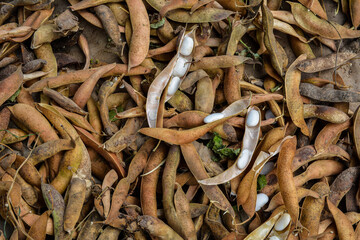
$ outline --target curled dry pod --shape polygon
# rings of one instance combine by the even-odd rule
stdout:
[[[273,16],[271,12],[268,7],[264,4],[263,4],[261,8],[262,10],[263,20],[262,18],[264,31],[265,32],[264,39],[264,43],[270,55],[271,62],[277,73],[281,76],[283,75],[283,67],[284,59],[280,53],[279,47],[277,44],[273,30],[274,25],[274,21]]]
[[[61,195],[52,185],[43,183],[42,182],[41,187],[43,197],[47,206],[49,210],[52,210],[52,215],[54,223],[54,232],[55,240],[59,239],[63,239],[64,235],[63,227],[64,221],[64,215],[65,205],[63,197]]]
[[[237,176],[243,172],[249,164],[256,147],[258,141],[260,130],[260,125],[261,121],[260,118],[261,114],[259,109],[256,107],[249,107],[246,119],[245,131],[243,140],[242,145],[242,150],[239,156],[234,164],[227,170],[220,174],[215,177],[203,180],[199,180],[199,183],[207,185],[215,185],[224,183],[229,181]]]
[[[23,75],[21,69],[21,67],[18,67],[18,68],[15,72],[5,79],[0,82],[0,105],[1,105],[8,99],[18,90],[22,83],[23,79]]]
[[[325,38],[337,40],[337,39],[356,38],[360,37],[360,30],[353,30],[345,27],[334,22],[329,22],[326,20],[319,18],[313,13],[306,8],[306,7],[299,3],[292,2],[288,2],[291,6],[291,11],[299,27],[305,31],[312,34],[321,36]]]
[[[169,84],[168,91],[166,98],[166,102],[173,96],[184,78],[190,66],[195,45],[195,34],[194,36],[195,28],[189,32],[185,34],[185,31],[180,38],[180,42],[178,50],[176,54],[169,63],[167,67],[156,77],[150,86],[147,97],[146,106],[146,113],[149,127],[156,127],[156,123],[160,102],[161,95],[168,84]]]
[[[360,95],[358,92],[352,91],[339,90],[327,88],[321,88],[309,83],[301,83],[300,86],[300,94],[306,97],[308,97],[319,101],[330,102],[359,102],[360,100]]]
[[[277,177],[278,175],[279,185],[280,191],[283,197],[285,206],[289,212],[294,223],[296,223],[299,215],[299,207],[298,200],[296,192],[296,188],[291,167],[292,162],[295,155],[296,149],[296,145],[297,141],[295,136],[286,141],[282,146],[279,155],[278,160]]]
[[[133,67],[140,65],[144,60],[148,54],[150,39],[150,24],[146,8],[145,7],[143,1],[139,0],[126,0],[129,9],[132,32],[131,41],[129,44],[129,48],[128,71]]]
[[[269,199],[265,197],[265,196],[261,194],[257,194],[257,180],[264,166],[274,155],[278,154],[282,145],[285,140],[290,137],[284,137],[280,143],[281,144],[275,144],[269,149],[269,153],[262,151],[260,152],[255,160],[253,165],[251,169],[247,173],[241,181],[238,188],[237,193],[238,197],[237,198],[237,204],[238,206],[242,205],[243,209],[250,218],[254,215],[256,211],[260,210],[268,201]]]
[[[68,232],[71,232],[74,228],[80,216],[83,204],[84,204],[85,199],[86,187],[86,181],[76,176],[74,176],[71,181],[70,186],[68,192],[68,199],[64,214],[64,230]]]
[[[285,77],[285,88],[286,102],[288,110],[289,110],[290,116],[293,122],[297,127],[301,128],[301,132],[308,137],[310,134],[309,130],[304,119],[304,114],[303,106],[301,98],[299,91],[299,87],[301,79],[301,72],[296,69],[296,65],[301,61],[306,59],[306,55],[304,54],[298,57],[291,65],[287,71]]]
[[[349,0],[349,4],[350,14],[352,22],[353,25],[356,30],[360,24],[360,20],[359,16],[360,12],[360,2],[357,0]]]
[[[302,61],[297,67],[300,71],[308,73],[313,73],[322,71],[334,68],[337,66],[340,66],[344,64],[352,59],[358,55],[358,51],[345,51],[343,52],[338,53],[334,53],[324,56]]]
[[[160,15],[163,17],[165,17],[167,12],[177,9],[191,9],[195,3],[196,4],[199,1],[197,0],[174,0],[172,1],[168,1],[165,6],[162,7],[160,11]]]
[[[338,234],[340,240],[355,240],[355,233],[352,224],[345,214],[339,209],[327,198],[326,200],[329,209],[334,218]]]
[[[284,205],[284,202],[280,191],[277,194],[273,196],[269,203],[268,207],[264,210],[267,212],[273,211],[273,210],[282,205]],[[309,196],[315,199],[317,199],[320,197],[318,193],[312,190],[300,187],[301,188],[297,188],[296,192],[297,192],[298,201],[300,202],[304,197],[308,197]]]
[[[85,115],[88,113],[83,110],[72,100],[64,96],[60,93],[52,89],[46,87],[46,88],[43,89],[44,96],[45,95],[51,98],[52,99],[62,107],[67,110],[73,112],[83,115]]]
[[[179,147],[181,147],[181,151],[188,166],[191,172],[197,180],[207,179],[209,176],[204,167],[203,162],[195,147],[191,142],[187,144],[183,144]],[[230,203],[218,186],[214,186],[204,185],[200,184],[201,187],[206,195],[213,204],[218,208],[229,213],[233,219],[235,217],[235,212]]]
[[[328,197],[331,202],[336,206],[338,206],[343,197],[345,196],[356,183],[356,181],[358,181],[360,174],[360,168],[358,167],[350,167],[339,174],[331,185],[330,188],[330,193]]]
[[[353,41],[340,49],[339,52],[333,53],[328,54],[328,55],[307,60],[301,62],[297,67],[298,67],[300,71],[310,73],[318,72],[323,71],[329,69],[336,68],[336,66],[339,66],[344,64],[352,59],[357,56],[360,51],[360,42],[358,38],[356,41]]]
[[[59,152],[73,149],[75,146],[73,140],[69,139],[58,139],[56,140],[52,140],[44,143],[38,146],[34,149],[33,150],[31,155],[28,160],[30,164],[36,165],[49,158],[53,156]]]
[[[337,108],[323,105],[319,105],[307,104],[305,105],[304,106],[304,118],[311,118],[315,117],[320,119],[326,121],[333,123],[342,123],[348,120],[349,116],[345,113]]]
[[[324,182],[318,182],[311,187],[311,189],[319,194],[319,198],[315,198],[311,196],[306,197],[303,203],[300,218],[301,223],[307,230],[300,233],[301,239],[306,239],[309,237],[317,235],[319,230],[320,220],[321,214],[323,210],[325,202],[325,196],[329,195],[330,190],[328,184]]]
[[[218,22],[230,16],[234,12],[223,9],[217,8],[201,8],[192,13],[183,9],[177,9],[168,13],[167,18],[174,21],[178,22],[187,23],[199,23]],[[148,4],[150,4],[155,10],[159,11],[164,7],[167,1],[163,0],[146,0]]]
[[[139,216],[137,220],[139,226],[148,232],[153,237],[155,237],[159,239],[164,239],[182,240],[183,238],[178,235],[174,230],[158,218],[147,215],[142,215],[144,216]]]
[[[359,159],[360,159],[360,106],[359,106],[354,114],[353,121],[352,133],[354,141],[356,152]]]

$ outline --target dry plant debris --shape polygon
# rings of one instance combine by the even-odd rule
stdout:
[[[332,1],[230,0],[70,0],[14,0],[0,3],[0,213],[2,220],[0,239],[205,239],[225,240],[236,239],[268,239],[275,240],[332,239],[351,240],[360,239],[360,169],[360,110],[350,109],[350,103],[360,102],[360,93],[350,87],[339,71],[355,60],[360,51],[360,0],[337,0],[338,8],[328,10],[325,6],[335,6]],[[342,22],[335,21],[334,14],[345,16]]]

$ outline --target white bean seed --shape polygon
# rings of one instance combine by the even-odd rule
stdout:
[[[257,194],[257,198],[256,203],[255,211],[259,211],[269,200],[269,198],[266,194],[262,193],[258,193],[260,194]]]
[[[211,114],[204,118],[204,123],[210,123],[223,118],[224,116],[224,114],[220,113],[214,113],[212,114]]]
[[[194,42],[192,38],[188,36],[186,36],[183,40],[183,41],[180,48],[180,53],[185,56],[189,56],[192,53],[194,45]]]
[[[246,125],[250,127],[255,127],[258,123],[260,119],[259,112],[256,110],[251,110],[248,114],[246,120]]]
[[[284,213],[277,221],[274,227],[276,231],[283,231],[289,224],[291,220],[291,218],[290,214],[286,213]]]

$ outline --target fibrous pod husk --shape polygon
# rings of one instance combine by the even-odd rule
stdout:
[[[280,192],[275,195],[274,195],[270,201],[268,207],[264,210],[267,211],[272,211],[278,207],[284,204],[283,198],[282,197],[281,192]],[[312,190],[300,187],[301,188],[297,188],[297,194],[299,202],[300,202],[302,198],[310,196],[311,197],[315,199],[319,198],[319,194],[316,192]]]
[[[85,130],[78,127],[74,126],[80,136],[80,137],[85,144],[93,149],[103,157],[110,165],[119,175],[124,176],[127,174],[121,164],[121,159],[122,155],[120,154],[117,155],[110,152],[104,149],[100,143],[96,141],[96,139],[89,133]]]
[[[235,56],[225,55],[220,55],[216,56],[204,57],[203,58],[196,62],[192,63],[189,71],[194,71],[200,69],[207,70],[221,68],[227,68],[239,65],[245,63],[245,62],[250,60],[250,58],[242,56],[234,55]]]
[[[119,54],[121,57],[123,49],[124,45],[124,42],[122,42],[122,39],[118,24],[116,20],[115,16],[109,7],[105,5],[99,5],[94,8],[94,9],[98,17],[99,17],[105,31],[111,39],[115,44],[118,49],[119,47]]]
[[[119,236],[121,232],[121,230],[114,228],[110,226],[107,226],[102,232],[99,237],[98,240],[105,240],[118,239]]]
[[[345,121],[345,122],[337,124],[331,123],[329,123],[320,131],[315,140],[314,146],[318,154],[319,153],[325,152],[328,150],[329,146],[337,142],[338,138],[338,135],[340,135],[342,131],[343,131],[349,128],[351,123],[350,124],[350,120]]]
[[[244,64],[243,64],[228,68],[226,71],[224,82],[224,91],[225,97],[228,103],[230,104],[240,99],[241,97],[241,91],[239,81],[240,80],[242,79],[244,74],[245,66]]]
[[[199,1],[197,0],[174,0],[172,1],[167,3],[161,8],[159,12],[162,17],[165,17],[168,12],[177,9],[191,9],[195,3],[196,4]]]
[[[46,238],[46,230],[49,217],[50,213],[49,211],[45,211],[31,227],[28,233],[30,237],[31,237],[35,240],[45,240]]]
[[[165,159],[167,152],[166,146],[162,142],[158,147],[149,157],[148,161],[144,170],[144,175],[141,182],[140,197],[141,206],[143,214],[152,216],[157,218],[157,211],[156,192],[156,188],[160,172],[159,164]]]
[[[136,180],[136,179],[141,173],[145,167],[149,155],[153,149],[155,147],[156,143],[154,139],[148,139],[143,145],[135,156],[132,160],[129,167],[128,174],[126,177],[120,180],[115,189],[113,194],[112,199],[110,211],[105,223],[108,224],[118,217],[119,211],[123,204],[130,188],[130,184]]]

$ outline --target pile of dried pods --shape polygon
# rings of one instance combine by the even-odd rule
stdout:
[[[0,212],[1,216],[0,239],[100,239],[257,239],[337,239],[345,240],[360,239],[360,187],[360,109],[349,103],[360,102],[360,95],[340,70],[349,69],[360,51],[360,0],[303,0],[283,2],[279,0],[145,0],[9,0],[0,4]],[[109,58],[96,59],[98,49],[107,49]],[[329,21],[330,15],[343,17],[338,21]]]

